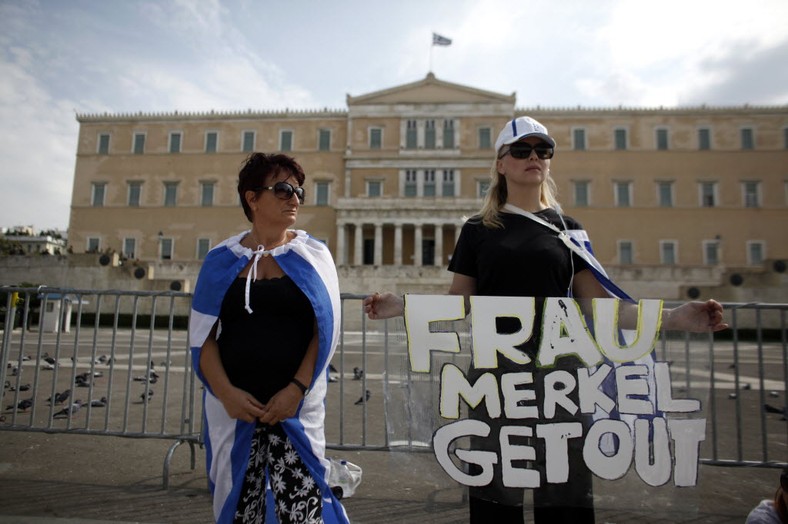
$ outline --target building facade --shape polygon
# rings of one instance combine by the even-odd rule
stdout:
[[[732,274],[783,273],[788,251],[788,107],[602,108],[516,108],[516,97],[443,81],[430,74],[420,81],[358,96],[347,96],[346,110],[259,112],[77,115],[80,126],[68,238],[73,253],[113,251],[141,266],[178,264],[196,268],[209,249],[228,236],[247,228],[236,190],[238,168],[250,151],[287,152],[305,166],[307,195],[296,226],[327,242],[335,258],[345,291],[365,292],[379,288],[428,292],[443,290],[451,275],[444,270],[464,219],[478,211],[489,183],[496,135],[506,120],[528,114],[545,124],[558,143],[551,170],[564,212],[580,221],[591,235],[597,257],[610,270],[640,286],[641,295],[680,299],[688,286],[715,286]]]

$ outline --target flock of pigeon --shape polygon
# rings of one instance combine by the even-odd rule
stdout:
[[[79,412],[81,408],[89,405],[96,408],[106,407],[109,399],[105,396],[84,402],[80,399],[72,399],[72,389],[68,388],[61,392],[57,392],[45,400],[49,405],[64,406],[60,410],[53,413],[53,419],[67,419]],[[138,403],[145,404],[149,402],[154,394],[154,390],[149,386],[156,383],[160,377],[154,369],[154,362],[151,361],[144,375],[132,377],[134,381],[147,383],[145,389],[141,395]],[[72,388],[89,388],[94,384],[94,380],[104,376],[103,371],[88,371],[74,376]],[[19,384],[19,378],[13,384],[11,380],[4,381],[3,397],[8,392],[22,392],[31,390],[31,383]],[[33,407],[34,398],[26,398],[19,401],[15,404],[7,405],[5,412],[25,412]],[[57,360],[45,352],[41,358],[41,369],[48,370],[54,370],[57,365]],[[20,366],[14,363],[8,363],[9,377],[19,377],[21,373]],[[113,363],[113,358],[102,355],[95,360],[93,364],[108,366]],[[30,360],[30,356],[23,356],[21,360],[26,361]],[[0,422],[6,421],[5,415],[0,415]],[[76,360],[72,356],[71,361]]]

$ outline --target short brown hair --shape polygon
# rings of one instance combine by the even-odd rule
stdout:
[[[245,192],[254,191],[256,195],[261,192],[268,177],[277,175],[282,172],[286,172],[295,177],[298,182],[299,186],[303,185],[305,178],[304,170],[294,158],[284,154],[269,154],[258,152],[252,152],[244,161],[240,170],[237,189],[245,215],[251,223],[252,219],[252,212],[245,198]]]

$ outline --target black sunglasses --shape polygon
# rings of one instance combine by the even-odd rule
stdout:
[[[500,154],[498,158],[503,158],[508,152],[513,158],[520,159],[524,159],[530,157],[532,151],[535,151],[538,158],[541,159],[551,159],[554,154],[554,148],[547,143],[543,142],[533,145],[526,142],[516,142],[510,145],[509,149]]]
[[[295,187],[287,182],[279,181],[272,186],[260,187],[259,190],[273,190],[276,197],[283,200],[290,200],[294,194],[298,197],[299,203],[304,204],[305,191],[303,187]]]

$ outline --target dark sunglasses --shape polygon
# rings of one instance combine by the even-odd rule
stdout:
[[[508,150],[503,152],[498,158],[503,158],[508,152],[513,158],[520,159],[524,159],[530,157],[532,151],[535,151],[538,158],[541,159],[551,159],[554,154],[554,148],[545,142],[534,145],[524,142],[516,142],[511,144]]]
[[[276,197],[283,200],[290,200],[294,194],[298,197],[299,203],[304,204],[305,191],[303,187],[295,187],[289,183],[280,181],[271,186],[263,187],[259,188],[259,190],[273,190]]]

